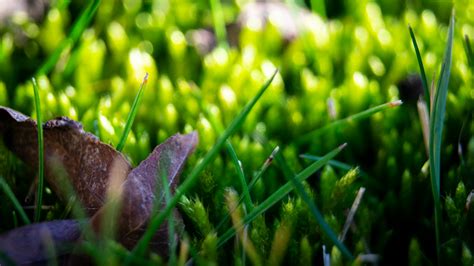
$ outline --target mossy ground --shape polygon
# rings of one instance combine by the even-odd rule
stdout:
[[[199,131],[200,144],[182,176],[185,180],[190,170],[214,144],[219,133],[212,125],[212,118],[226,127],[278,67],[279,72],[240,130],[230,138],[248,182],[262,166],[274,147],[278,145],[287,164],[297,173],[312,162],[301,158],[300,154],[323,155],[347,141],[348,146],[336,159],[359,169],[359,175],[329,165],[302,184],[336,234],[341,232],[348,212],[360,186],[366,189],[345,244],[353,254],[372,253],[380,255],[383,265],[395,262],[418,264],[436,263],[433,203],[429,172],[424,166],[427,158],[416,102],[417,95],[405,92],[420,89],[415,85],[401,86],[410,75],[419,71],[407,26],[411,25],[415,32],[429,81],[438,76],[445,46],[450,9],[454,7],[456,22],[453,46],[452,68],[449,86],[441,154],[442,262],[471,265],[474,242],[472,231],[473,211],[466,208],[466,200],[474,185],[474,124],[472,120],[474,68],[470,66],[465,50],[465,35],[474,40],[473,3],[466,1],[428,3],[424,1],[394,6],[392,1],[362,1],[327,4],[328,19],[313,14],[289,41],[279,30],[278,17],[270,17],[266,25],[248,21],[238,33],[226,32],[236,40],[235,45],[215,47],[203,54],[190,42],[196,30],[213,29],[212,11],[207,1],[102,1],[93,19],[76,44],[64,50],[51,72],[37,77],[44,120],[63,115],[80,121],[86,130],[95,134],[103,141],[114,145],[118,143],[134,98],[144,74],[149,72],[149,81],[124,151],[135,165],[146,157],[153,147],[176,132]],[[9,24],[0,29],[0,103],[36,117],[32,85],[28,80],[67,35],[85,5],[79,1],[53,1],[42,20],[34,21],[28,16],[14,16]],[[243,190],[231,157],[224,149],[207,167],[179,207],[185,219],[187,238],[199,263],[231,261],[242,264],[241,246],[230,240],[224,247],[216,248],[217,238],[232,224],[228,222],[216,231],[216,227],[227,214],[225,195],[226,188],[234,188],[241,195]],[[250,223],[248,233],[258,255],[265,260],[270,256],[275,233],[286,223],[291,229],[283,262],[321,263],[322,245],[326,245],[334,264],[347,263],[322,231],[305,202],[294,192]],[[28,169],[2,146],[0,172],[21,201],[26,195],[35,170]],[[257,206],[287,181],[281,168],[273,162],[251,190],[252,201]],[[336,127],[303,142],[302,137],[316,129],[383,103],[401,99],[405,101],[402,106],[378,113],[365,120]],[[2,193],[0,229],[5,231],[15,226],[12,205]],[[46,190],[44,205],[50,206],[44,220],[62,218],[65,206]],[[227,24],[235,22],[244,5],[240,1],[222,2],[222,16]]]

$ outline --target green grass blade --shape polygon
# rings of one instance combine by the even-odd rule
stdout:
[[[37,198],[35,212],[34,221],[39,223],[41,213],[41,209],[43,197],[44,175],[44,145],[43,136],[42,117],[40,101],[39,93],[39,89],[35,78],[33,76],[32,80],[34,92],[34,98],[37,117],[37,123],[38,145],[38,173],[37,194]]]
[[[0,177],[0,186],[4,192],[10,200],[24,223],[25,224],[29,224],[31,223],[29,219],[24,210],[15,196],[13,192],[10,187],[4,179],[3,177]]]
[[[258,180],[259,180],[263,173],[268,167],[272,162],[276,153],[280,150],[278,145],[272,152],[270,156],[266,159],[263,165],[260,169],[259,171],[248,185],[248,190],[250,194],[250,191]],[[229,220],[230,216],[232,213],[232,211],[228,211],[225,216],[218,224],[215,228],[216,232],[217,231]],[[241,195],[238,202],[238,207],[244,200],[244,195]],[[252,204],[252,209],[249,209],[248,213],[252,211],[254,207],[253,202]]]
[[[101,1],[102,0],[92,0],[89,4],[84,10],[78,19],[74,24],[67,38],[63,40],[48,58],[40,67],[34,76],[46,75],[53,69],[60,57],[63,51],[67,48],[74,45],[79,39],[86,28],[90,22],[97,10]]]
[[[251,211],[253,208],[253,203],[250,194],[249,189],[243,169],[240,161],[231,142],[228,139],[225,144],[227,152],[228,152],[234,165],[242,187],[242,193],[241,198],[243,198],[245,202],[245,206],[247,211]],[[211,115],[209,110],[203,106],[203,102],[201,101],[202,106],[204,111],[209,119],[211,125],[220,136],[224,131],[222,124],[218,121]]]
[[[246,210],[251,211],[253,208],[253,203],[250,194],[249,190],[250,190],[246,180],[245,174],[240,161],[231,142],[228,139],[225,144],[226,149],[230,156],[238,175],[242,188],[242,192],[241,199],[245,199],[245,204]],[[195,93],[194,97],[195,96],[202,110],[209,121],[214,130],[220,135],[224,132],[223,126],[212,114],[209,108],[206,107],[202,98],[199,93]],[[243,201],[239,201],[239,204]]]
[[[132,252],[130,259],[136,256],[141,256],[146,251],[146,247],[156,231],[164,220],[170,215],[172,210],[179,201],[181,197],[192,188],[199,178],[199,175],[216,156],[223,146],[228,138],[240,128],[240,127],[252,109],[263,94],[270,85],[279,70],[276,70],[270,78],[261,88],[251,101],[244,107],[239,115],[233,120],[231,124],[218,139],[217,142],[209,152],[204,157],[200,163],[196,165],[184,181],[176,190],[175,194],[162,212],[155,216],[150,220],[149,227]],[[131,263],[128,259],[125,263]]]
[[[426,76],[422,59],[414,33],[413,29],[409,25],[409,31],[411,38],[415,51],[420,71],[422,84],[424,92],[425,100],[425,101],[427,105],[427,109],[430,110],[430,91],[428,85]]]
[[[246,225],[250,223],[282,199],[295,188],[294,187],[291,181],[288,181],[264,201],[253,209],[243,220],[243,225]],[[346,145],[341,145],[341,146],[325,155],[322,159],[318,161],[313,163],[298,174],[298,175],[294,178],[300,182],[306,179],[322,167],[331,159],[335,157]],[[219,238],[218,243],[218,247],[220,247],[231,238],[235,233],[235,228],[230,228],[223,234]]]
[[[129,134],[138,110],[139,105],[143,96],[144,90],[146,86],[148,79],[148,74],[147,72],[141,84],[138,92],[134,100],[129,114],[127,118],[125,127],[119,142],[116,148],[117,151],[122,151],[126,143],[127,138]]]
[[[356,114],[350,116],[343,119],[337,120],[321,128],[319,128],[295,140],[295,144],[299,145],[307,142],[325,133],[331,129],[338,127],[342,127],[359,120],[365,119],[377,113],[385,110],[391,108],[401,105],[402,101],[399,100],[391,102],[385,103],[375,107],[368,109]]]
[[[276,146],[273,150],[269,157],[266,159],[264,163],[260,169],[249,184],[249,190],[251,190],[256,183],[261,177],[263,174],[273,161],[275,156],[279,151],[279,146]]]
[[[452,16],[450,22],[447,41],[440,76],[438,82],[437,89],[434,94],[434,100],[430,117],[430,128],[429,151],[430,171],[432,190],[434,201],[436,244],[438,263],[440,260],[440,244],[441,238],[440,234],[441,222],[440,183],[440,167],[441,151],[442,133],[444,125],[444,120],[446,108],[446,104],[452,60],[453,35],[454,33],[454,16]]]
[[[327,235],[334,245],[338,247],[342,254],[348,259],[352,261],[354,257],[344,244],[340,241],[338,237],[331,228],[325,221],[323,216],[316,205],[306,191],[301,183],[302,181],[295,178],[293,174],[286,176],[296,189],[297,192],[301,198],[308,206],[311,212],[321,228],[323,232]],[[281,167],[287,170],[282,171],[285,173],[291,173],[292,171],[290,167],[284,158],[282,154],[278,154],[276,159]]]
[[[216,34],[218,45],[225,48],[228,47],[227,38],[227,34],[226,30],[224,14],[220,0],[209,0],[212,14],[214,27],[214,31]]]
[[[241,163],[237,156],[236,152],[231,143],[227,139],[226,143],[226,147],[235,167],[241,184],[243,193],[241,197],[242,197],[245,203],[246,210],[250,212],[253,208],[253,202],[252,202],[250,194],[249,189]]]
[[[16,212],[13,210],[12,212],[13,228],[17,228],[18,226],[18,220]]]
[[[471,71],[474,71],[474,56],[471,45],[470,40],[468,35],[465,35],[464,38],[464,46],[467,59],[469,67],[471,68]]]
[[[336,160],[330,160],[328,163],[328,165],[338,168],[345,171],[348,171],[354,168],[350,165]],[[320,160],[323,157],[314,155],[307,154],[303,154],[299,157],[306,159],[314,161]],[[359,169],[359,174],[362,176],[368,176],[367,173],[366,173]]]
[[[347,164],[343,163],[339,161],[334,160],[330,160],[327,164],[343,170],[351,170],[353,167]],[[306,159],[314,161],[320,160],[323,157],[319,156],[311,155],[307,154],[303,154],[299,157]]]

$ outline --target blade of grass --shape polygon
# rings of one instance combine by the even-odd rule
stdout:
[[[352,225],[355,214],[360,204],[362,198],[365,192],[365,187],[361,187],[358,191],[355,200],[354,200],[348,215],[347,216],[343,229],[339,236],[339,240],[344,243],[345,238],[350,227]]]
[[[242,261],[245,262],[245,254],[249,257],[253,265],[262,265],[261,259],[253,243],[249,238],[247,233],[247,229],[245,226],[241,226],[242,224],[242,218],[243,214],[241,208],[238,207],[238,195],[233,189],[228,189],[225,194],[226,205],[230,211],[231,216],[233,225],[237,233],[238,239],[240,240],[242,248],[245,252],[242,256]],[[242,264],[245,265],[245,263]]]
[[[148,73],[146,73],[144,78],[141,84],[138,92],[132,104],[132,106],[127,118],[125,127],[119,142],[116,148],[117,151],[122,151],[126,143],[127,138],[129,133],[130,133],[132,125],[137,114],[139,105],[143,96],[144,90],[146,86],[148,79]]]
[[[0,177],[0,186],[12,203],[16,210],[19,214],[22,220],[25,224],[29,224],[31,223],[29,219],[24,210],[20,204],[18,200],[15,196],[13,192],[10,187],[4,179],[3,177]]]
[[[241,162],[238,157],[232,144],[229,140],[226,140],[225,146],[227,151],[229,154],[233,163],[240,181],[242,188],[242,196],[241,196],[244,200],[246,209],[243,211],[251,211],[253,208],[253,203],[250,194],[249,189],[243,169]],[[220,135],[224,132],[223,126],[210,112],[208,108],[204,107],[203,101],[200,101],[201,106],[215,131]],[[240,201],[239,204],[240,206]]]
[[[248,186],[248,187],[249,192],[261,176],[265,170],[266,170],[273,160],[274,156],[279,150],[279,146],[277,146],[272,152],[270,156],[266,159],[263,165],[259,171]],[[225,217],[221,220],[215,228],[216,232],[217,231],[229,220],[231,213],[232,215],[232,209],[230,212],[226,213]],[[244,195],[241,195],[238,202],[238,207],[242,203],[244,199]],[[248,211],[250,212],[253,210],[254,206],[252,206],[252,209]]]
[[[336,160],[330,160],[327,164],[342,170],[347,171],[351,170],[354,167],[350,165]],[[299,157],[306,159],[314,161],[320,160],[323,157],[314,155],[307,154],[303,154]],[[366,173],[360,170],[359,169],[359,174],[364,176],[368,176]]]
[[[279,151],[280,150],[279,146],[276,146],[270,155],[265,161],[261,168],[260,169],[257,173],[252,180],[249,185],[249,190],[251,190],[256,183],[261,177],[262,175],[271,164],[273,161],[275,156]]]
[[[228,46],[227,39],[227,35],[226,31],[224,14],[220,0],[209,0],[212,14],[214,27],[214,31],[216,34],[218,45],[220,47],[227,48]]]
[[[249,189],[243,169],[240,161],[231,142],[228,139],[225,144],[226,149],[230,156],[238,175],[242,188],[242,192],[241,199],[245,199],[245,205],[246,209],[243,211],[251,211],[253,208],[253,203],[250,194]],[[222,123],[216,119],[216,118],[212,113],[209,108],[205,106],[202,96],[199,92],[195,92],[194,95],[196,99],[197,99],[201,109],[209,121],[214,130],[220,135],[224,132],[224,129]],[[239,201],[240,206],[241,201]]]
[[[425,150],[428,157],[429,157],[429,116],[428,109],[426,105],[426,102],[420,97],[417,102],[417,109],[419,117],[422,130],[424,145],[425,143]]]
[[[246,210],[250,212],[253,208],[254,206],[250,195],[249,188],[247,184],[244,172],[242,166],[241,162],[238,158],[234,148],[233,147],[231,143],[227,139],[226,143],[226,147],[229,154],[235,166],[242,188],[243,193],[242,198],[244,199]]]
[[[12,212],[13,228],[17,228],[18,226],[18,220],[16,212],[13,210]]]
[[[69,34],[58,46],[48,58],[40,67],[34,76],[47,75],[53,68],[56,64],[60,57],[62,53],[66,48],[71,47],[77,42],[88,25],[96,12],[100,4],[101,0],[92,0],[89,4],[83,11],[80,16],[74,24]]]
[[[338,239],[338,237],[327,223],[318,208],[309,195],[303,188],[302,181],[297,179],[294,174],[287,174],[293,172],[281,153],[276,156],[277,163],[284,169],[283,172],[286,176],[291,182],[296,189],[296,191],[304,202],[306,203],[314,217],[323,231],[346,258],[352,261],[354,260],[354,257],[344,244]]]
[[[125,264],[130,263],[134,256],[143,256],[147,246],[154,234],[166,217],[170,215],[172,210],[179,201],[180,197],[190,190],[198,180],[200,174],[205,168],[216,156],[225,143],[228,138],[240,128],[240,127],[254,106],[269,86],[278,72],[276,69],[273,74],[261,88],[251,101],[247,103],[247,104],[232,122],[231,124],[218,139],[216,143],[213,147],[204,157],[201,162],[196,165],[186,179],[176,190],[175,194],[162,212],[151,218],[148,228],[132,252],[130,257],[125,262]]]
[[[350,123],[367,118],[377,113],[385,110],[391,108],[396,107],[402,104],[401,99],[396,101],[388,102],[372,108],[368,109],[356,114],[350,116],[343,119],[337,120],[321,128],[319,128],[295,140],[295,144],[299,145],[307,142],[321,135],[329,130],[333,128],[346,126]]]
[[[243,225],[249,224],[259,216],[282,199],[292,191],[294,187],[291,181],[288,181],[271,195],[267,199],[257,206],[245,217],[243,221]],[[346,145],[344,144],[322,157],[322,159],[313,163],[298,174],[295,178],[300,182],[306,179],[322,167],[331,159],[335,157]],[[232,237],[235,233],[234,228],[230,228],[223,234],[219,237],[217,246],[220,247]]]
[[[34,219],[35,222],[39,222],[41,213],[41,209],[43,197],[44,175],[44,145],[43,136],[42,117],[40,101],[39,94],[39,89],[35,78],[33,76],[32,81],[34,93],[34,98],[37,117],[37,123],[38,145],[38,173],[37,194],[37,198]]]
[[[465,35],[464,38],[464,46],[467,59],[469,67],[472,69],[470,70],[474,70],[474,55],[471,46],[470,40],[468,35]]]
[[[435,227],[436,239],[436,246],[438,261],[438,265],[440,262],[440,251],[441,231],[440,233],[442,219],[441,218],[440,187],[440,167],[441,151],[442,133],[444,125],[444,120],[446,108],[446,104],[452,60],[452,52],[454,28],[454,16],[452,14],[448,31],[448,36],[442,65],[437,87],[434,96],[434,101],[432,104],[432,112],[430,116],[430,136],[429,140],[430,144],[429,151],[430,171],[432,190],[434,201]]]
[[[424,95],[425,101],[427,105],[427,109],[430,110],[430,94],[427,80],[421,55],[418,46],[412,27],[409,25],[408,27],[411,38],[415,51],[420,71],[422,84],[424,92]]]

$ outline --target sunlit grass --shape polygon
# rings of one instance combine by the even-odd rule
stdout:
[[[249,224],[258,217],[281,200],[293,190],[294,188],[292,181],[288,181],[288,182],[281,186],[274,192],[265,200],[254,208],[253,211],[246,215],[243,221],[243,225]],[[326,155],[320,160],[313,163],[295,176],[295,179],[301,182],[306,179],[310,176],[315,172],[323,167],[328,161],[336,156],[346,145],[341,145],[341,146],[332,151]],[[226,242],[235,234],[235,230],[232,228],[229,229],[219,237],[218,246],[220,247]]]
[[[138,92],[135,98],[134,99],[131,109],[126,120],[126,122],[124,130],[122,134],[119,142],[116,148],[118,152],[122,151],[125,146],[127,139],[128,136],[130,132],[140,104],[145,89],[147,84],[148,78],[148,73],[146,73],[144,78],[141,84]]]
[[[379,105],[342,119],[334,121],[327,125],[321,128],[316,129],[302,136],[295,139],[294,143],[300,145],[308,142],[314,139],[319,137],[323,134],[334,128],[342,128],[350,124],[350,123],[368,118],[379,112],[381,112],[394,107],[400,106],[403,102],[401,100],[397,100]]]
[[[58,46],[48,58],[43,63],[38,69],[35,76],[47,75],[53,69],[60,58],[61,54],[67,49],[73,47],[77,42],[81,36],[84,31],[87,27],[94,16],[102,0],[91,0],[89,4],[81,13],[79,18],[75,22],[71,29],[70,33],[68,35]]]
[[[151,218],[148,228],[132,252],[131,258],[125,262],[130,263],[134,257],[139,257],[143,256],[147,246],[152,237],[163,221],[171,214],[172,210],[176,205],[184,194],[194,186],[198,179],[200,174],[216,156],[227,140],[242,124],[247,116],[269,86],[278,72],[276,70],[271,77],[261,88],[252,100],[247,103],[240,113],[236,117],[219,138],[216,143],[208,153],[204,157],[201,162],[197,164],[186,178],[184,182],[177,188],[175,194],[168,203],[165,209],[160,213]]]
[[[433,97],[433,103],[431,104],[430,121],[429,156],[431,181],[434,203],[434,208],[437,251],[438,259],[438,264],[440,261],[441,237],[442,219],[441,214],[440,183],[441,175],[440,171],[441,157],[441,148],[442,136],[444,125],[444,119],[446,111],[446,102],[448,95],[448,91],[452,60],[452,53],[454,29],[454,16],[452,16],[450,22],[446,47],[440,75],[438,80],[438,84]]]

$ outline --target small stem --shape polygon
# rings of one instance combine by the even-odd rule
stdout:
[[[35,78],[33,76],[32,80],[34,92],[35,99],[35,103],[37,118],[38,147],[38,166],[39,168],[37,190],[37,199],[34,220],[35,222],[39,222],[41,213],[41,209],[43,196],[44,176],[44,145],[43,136],[42,119],[41,106],[40,104],[39,89]]]

